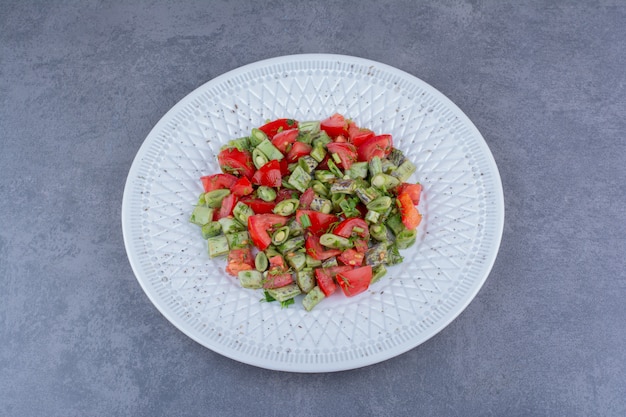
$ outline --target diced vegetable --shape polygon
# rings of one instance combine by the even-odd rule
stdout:
[[[193,211],[190,217],[189,221],[197,225],[202,226],[208,223],[212,220],[213,216],[213,209],[205,206],[196,206]]]
[[[312,290],[307,293],[302,302],[303,306],[304,306],[305,310],[310,311],[321,301],[325,298],[325,294],[320,288],[319,286],[315,286]]]
[[[243,270],[238,272],[238,278],[242,287],[252,289],[258,289],[262,288],[263,277],[261,272],[252,270]]]
[[[288,285],[268,290],[268,293],[277,301],[282,302],[293,298],[301,293],[299,286],[295,283],[293,283]]]
[[[370,265],[354,269],[337,274],[337,282],[346,296],[351,297],[365,291],[369,286],[372,279],[372,268]]]

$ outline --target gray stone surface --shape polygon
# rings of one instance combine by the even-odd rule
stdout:
[[[626,70],[626,3],[618,1],[521,2],[471,1],[411,2],[346,0],[329,5],[303,1],[241,2],[77,2],[0,1],[0,325],[0,416],[65,416],[320,415],[555,416],[626,416]],[[132,159],[151,128],[170,107],[199,85],[236,67],[273,56],[310,52],[341,53],[380,61],[416,75],[447,95],[474,121],[491,148],[502,174],[507,212],[501,250],[488,281],[466,311],[434,338],[399,357],[362,369],[330,374],[290,374],[260,369],[227,359],[190,340],[162,317],[141,290],[128,263],[122,239],[120,215],[123,188]]]

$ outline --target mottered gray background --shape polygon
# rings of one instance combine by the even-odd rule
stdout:
[[[0,416],[166,415],[171,416],[302,415],[458,416],[479,415],[626,416],[626,139],[626,4],[621,1],[523,2],[475,1],[358,1],[324,2],[290,1],[133,2],[1,1],[0,6],[0,297]],[[266,58],[297,53],[334,53],[363,57],[394,66],[426,81],[454,101],[480,129],[499,167],[505,193],[506,217],[501,249],[490,276],[473,302],[455,321],[427,342],[389,361],[350,371],[311,375],[268,371],[228,359],[193,342],[168,322],[148,300],[132,273],[123,244],[120,216],[123,189],[132,160],[149,131],[167,110],[196,87],[234,68]]]

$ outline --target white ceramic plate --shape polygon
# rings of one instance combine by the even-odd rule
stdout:
[[[233,359],[264,368],[298,372],[323,372],[345,370],[377,363],[412,349],[442,330],[472,301],[484,282],[496,258],[503,228],[504,208],[502,187],[496,164],[481,134],[456,105],[428,84],[409,74],[381,63],[348,56],[315,54],[280,57],[250,64],[213,79],[188,95],[171,109],[150,132],[132,164],[124,191],[122,221],[126,250],[135,275],[148,297],[165,317],[187,335],[204,346]],[[219,172],[216,157],[221,145],[234,138],[244,136],[268,119],[287,117],[302,120],[320,120],[338,112],[379,133],[391,133],[395,144],[418,166],[412,180],[421,182],[424,188],[419,208],[423,216],[416,245],[402,252],[406,261],[389,269],[388,274],[366,292],[349,299],[338,292],[321,303],[311,312],[306,312],[299,303],[283,310],[278,303],[260,302],[263,292],[244,289],[224,271],[225,259],[210,259],[198,228],[187,220],[201,190],[200,176]]]

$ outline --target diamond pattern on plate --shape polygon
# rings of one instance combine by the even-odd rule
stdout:
[[[417,345],[439,331],[462,310],[482,285],[497,251],[502,224],[502,195],[497,169],[479,133],[456,107],[433,88],[417,79],[385,65],[356,58],[322,55],[303,55],[265,61],[242,68],[202,86],[174,107],[152,131],[133,163],[125,191],[123,212],[125,240],[130,260],[141,284],[156,306],[181,330],[206,346],[231,357],[259,366],[308,372],[346,369],[382,361]],[[308,314],[299,304],[283,311],[277,304],[260,302],[263,293],[243,289],[224,270],[224,259],[210,259],[197,227],[187,221],[201,187],[198,177],[219,171],[216,156],[224,142],[244,135],[267,119],[289,117],[304,120],[323,119],[336,111],[377,132],[393,133],[394,143],[418,166],[412,180],[421,182],[425,190],[419,207],[424,216],[416,246],[403,252],[405,262],[389,269],[389,274],[363,294],[353,298],[333,295]],[[478,256],[489,259],[478,265]]]

